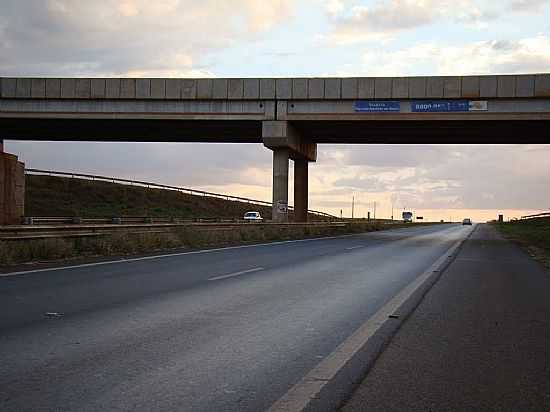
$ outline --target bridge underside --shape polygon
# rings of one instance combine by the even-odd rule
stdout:
[[[424,121],[420,120],[410,121],[291,121],[297,131],[306,138],[316,143],[331,144],[368,144],[377,143],[400,144],[430,144],[507,143],[511,142],[524,143],[543,143],[548,142],[548,132],[550,128],[550,119],[537,121],[527,120],[488,120],[478,121],[436,120]]]
[[[546,120],[412,120],[408,121],[382,120],[372,121],[298,120],[288,121],[300,135],[311,143],[330,144],[367,144],[378,143],[401,144],[479,144],[488,143],[492,144],[516,142],[521,143],[548,143],[550,124],[550,118]],[[250,120],[185,120],[163,119],[86,119],[0,118],[1,138],[14,140],[79,141],[209,142],[228,143],[263,143],[262,121]]]
[[[262,143],[262,122],[253,120],[185,120],[163,119],[73,119],[69,118],[61,119],[27,118],[23,119],[5,118],[0,118],[1,137],[5,139],[22,140],[95,141],[123,141],[134,142],[138,141],[155,142],[207,142]]]

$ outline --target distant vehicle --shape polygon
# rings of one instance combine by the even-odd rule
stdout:
[[[465,218],[464,220],[463,218],[462,225],[472,225],[472,222],[470,218]]]
[[[411,212],[403,212],[402,215],[403,220],[405,223],[412,222],[413,220],[413,213]]]
[[[256,211],[251,211],[246,213],[245,214],[243,218],[243,219],[248,222],[261,222],[264,220],[263,219],[260,213]]]

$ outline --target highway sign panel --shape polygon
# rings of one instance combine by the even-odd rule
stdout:
[[[368,101],[360,100],[354,102],[354,110],[357,112],[400,112],[401,108],[401,103],[398,101]]]
[[[470,111],[487,111],[488,109],[488,105],[487,101],[470,101],[469,107]]]
[[[415,101],[411,102],[411,112],[459,112],[482,111],[487,111],[487,101],[450,100],[448,101],[442,100],[437,100],[435,101]]]

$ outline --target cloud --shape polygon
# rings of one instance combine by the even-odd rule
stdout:
[[[550,0],[513,0],[510,9],[512,10],[522,12],[531,12],[540,11],[546,5],[550,3]]]
[[[208,75],[210,71],[208,59],[215,52],[231,46],[241,41],[253,39],[274,27],[293,13],[294,0],[280,0],[268,2],[258,2],[254,0],[233,0],[229,2],[213,0],[194,1],[190,0],[101,0],[91,1],[53,0],[0,0],[0,75],[140,75],[169,76]]]
[[[324,6],[324,8],[326,12],[329,16],[336,16],[340,13],[345,10],[345,5],[343,0],[326,0]]]
[[[343,3],[332,1],[328,3],[328,12],[333,21],[333,30],[325,37],[331,44],[346,44],[375,39],[383,39],[397,32],[422,26],[431,23],[433,18],[433,11],[414,0],[392,0],[388,2],[379,3],[373,7],[365,6],[352,6],[347,14],[341,15],[345,10]]]
[[[350,202],[352,194],[365,203],[377,201],[380,207],[389,210],[392,203],[398,208],[433,209],[547,209],[550,205],[548,194],[550,188],[544,176],[550,172],[550,164],[544,161],[550,150],[550,145],[512,145],[506,146],[476,145],[377,145],[358,146],[336,147],[339,156],[326,164],[319,163],[311,173],[311,198],[315,205],[341,205],[336,207],[343,207]],[[321,151],[331,152],[335,146],[322,146]],[[324,178],[318,179],[319,174]]]
[[[369,49],[363,54],[362,63],[362,71],[364,75],[373,76],[399,76],[426,75],[425,67],[430,67],[430,74],[439,75],[498,74],[546,72],[550,71],[550,36],[540,35],[535,37],[513,40],[492,40],[469,43],[458,46],[451,46],[434,43],[415,44],[411,47],[397,50]]]
[[[546,209],[550,206],[547,194],[550,187],[543,177],[550,171],[550,165],[546,164],[543,159],[548,155],[548,145],[540,145],[536,151],[528,150],[520,145],[509,146],[472,146],[462,149],[463,156],[451,158],[446,162],[440,162],[425,170],[424,178],[448,180],[461,183],[459,187],[452,190],[458,197],[457,204],[462,207],[477,208],[526,208],[530,207]],[[422,203],[427,206],[429,200]]]
[[[325,9],[332,26],[330,32],[322,37],[330,44],[335,45],[355,43],[374,40],[387,40],[391,39],[401,32],[413,30],[426,26],[444,23],[452,23],[464,25],[469,27],[484,28],[491,22],[509,13],[522,12],[538,12],[549,0],[517,0],[510,2],[493,1],[481,2],[473,0],[380,0],[369,6],[357,5],[356,2],[340,0],[327,0],[325,4]]]
[[[341,178],[334,181],[334,185],[338,187],[339,186],[354,190],[365,192],[370,192],[374,193],[379,192],[385,192],[388,188],[388,184],[378,177],[374,176],[369,176],[359,175],[361,176],[353,177]]]
[[[351,150],[345,149],[341,154],[341,161],[348,165],[357,166],[366,166],[378,168],[378,172],[382,169],[391,171],[397,168],[412,168],[424,165],[429,165],[441,157],[455,156],[458,154],[446,146],[425,145],[415,147],[412,151],[410,146],[398,145],[387,145],[369,145],[370,148],[374,148],[377,150],[364,151],[366,150]]]
[[[495,11],[487,7],[483,9],[479,8],[476,3],[470,0],[389,0],[377,2],[372,6],[350,5],[347,11],[342,2],[327,1],[327,12],[333,23],[333,30],[325,37],[329,42],[335,44],[353,43],[375,39],[386,39],[400,32],[415,29],[432,24],[441,19],[449,20],[470,25],[474,25],[494,19],[497,15]]]

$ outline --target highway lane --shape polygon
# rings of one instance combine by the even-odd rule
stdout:
[[[0,410],[137,410],[256,411],[266,409],[391,298],[430,266],[453,244],[471,232],[471,227],[440,225],[395,230],[336,238],[234,248],[128,262],[44,272],[0,278]],[[45,317],[46,312],[64,313],[62,317]]]

